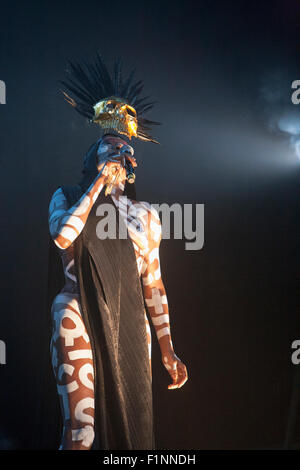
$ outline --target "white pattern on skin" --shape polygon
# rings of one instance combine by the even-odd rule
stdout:
[[[93,357],[90,342],[80,313],[79,294],[63,292],[57,295],[53,302],[52,311],[52,321],[53,329],[51,343],[52,364],[57,383],[57,388],[61,398],[61,405],[64,424],[60,450],[76,450],[87,449],[91,447],[94,437],[93,423],[94,409]],[[89,399],[88,405],[85,413],[78,411],[77,405],[84,399]],[[76,316],[75,323],[69,317],[64,315],[64,311],[71,311]],[[74,323],[76,326],[77,333],[74,336]],[[86,400],[83,404],[87,404]]]
[[[94,430],[92,426],[91,425],[87,425],[82,428],[74,430],[72,430],[72,441],[81,441],[83,446],[89,448],[90,448],[93,442],[94,438]]]
[[[82,230],[93,205],[104,186],[109,170],[105,168],[102,174],[97,176],[86,192],[73,207],[69,208],[62,190],[58,189],[53,195],[49,208],[49,227],[51,235],[60,252],[65,275],[65,286],[54,300],[52,307],[53,332],[51,342],[52,363],[57,382],[58,391],[62,397],[62,409],[64,424],[60,449],[89,449],[92,445],[94,433],[93,427],[94,417],[94,396],[93,357],[89,339],[80,313],[79,295],[75,270],[73,243]],[[168,304],[165,289],[161,278],[159,254],[159,246],[161,239],[161,225],[157,211],[147,202],[141,202],[122,197],[125,179],[120,178],[113,186],[111,196],[125,223],[135,251],[138,272],[143,282],[143,292],[148,311],[159,342],[164,365],[173,379],[173,384],[169,385],[168,389],[180,387],[187,379],[187,374],[175,375],[177,364],[184,370],[184,366],[174,353],[170,330]],[[151,364],[151,328],[145,311],[145,321],[147,336],[150,372],[152,377]],[[109,145],[103,143],[98,152],[103,156],[111,151],[112,139]],[[121,175],[125,176],[125,170]],[[117,142],[123,141],[118,138]]]

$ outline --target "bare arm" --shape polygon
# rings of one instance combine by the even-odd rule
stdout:
[[[159,248],[161,240],[161,223],[157,211],[152,208],[148,223],[148,229],[149,249],[144,261],[142,276],[143,287],[145,302],[153,324],[159,344],[164,365],[173,379],[173,384],[168,385],[168,389],[179,388],[187,381],[187,372],[186,367],[175,354],[172,341],[170,327],[169,307],[165,288],[162,279],[160,267]]]
[[[49,207],[49,227],[51,236],[57,246],[61,249],[67,249],[79,235],[83,229],[93,205],[104,186],[106,184],[114,180],[113,171],[122,169],[124,173],[125,156],[119,156],[119,149],[125,142],[118,138],[103,137],[97,149],[98,160],[97,164],[99,172],[90,186],[77,202],[69,209],[67,201],[60,187],[53,195]],[[130,157],[128,154],[126,158],[130,160],[133,166],[137,166],[133,158],[133,148]]]
[[[69,247],[79,235],[83,229],[93,205],[104,186],[106,177],[104,173],[100,174],[100,172],[87,190],[81,197],[76,204],[69,208],[65,197],[61,188],[60,188],[53,194],[49,208],[49,227],[51,236],[57,246],[61,249],[65,249]]]

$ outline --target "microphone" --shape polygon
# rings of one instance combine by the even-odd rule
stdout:
[[[127,178],[128,183],[132,184],[135,180],[135,174],[134,169],[129,160],[126,160],[125,163],[125,167]],[[132,148],[133,147],[127,146],[123,146],[121,150],[121,154],[126,153],[130,153],[130,155],[133,155]]]
[[[134,169],[129,161],[127,160],[125,164],[125,168],[127,176],[127,180],[130,184],[134,183],[135,179],[135,176]]]

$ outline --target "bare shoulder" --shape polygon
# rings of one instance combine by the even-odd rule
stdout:
[[[66,198],[61,187],[57,188],[59,189],[56,189],[51,198],[49,206],[49,213],[51,213],[54,211],[58,209],[64,209],[67,204]]]
[[[160,223],[160,219],[159,214],[157,210],[154,205],[146,201],[136,201],[132,200],[132,202],[136,208],[139,208],[147,212],[148,216],[150,216],[151,220],[153,218],[156,223]]]

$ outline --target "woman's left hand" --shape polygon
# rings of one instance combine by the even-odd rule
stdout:
[[[170,375],[174,383],[168,385],[168,389],[173,389],[182,387],[188,378],[187,369],[185,365],[176,355],[174,351],[170,351],[167,353],[162,354],[162,359],[163,363]]]

